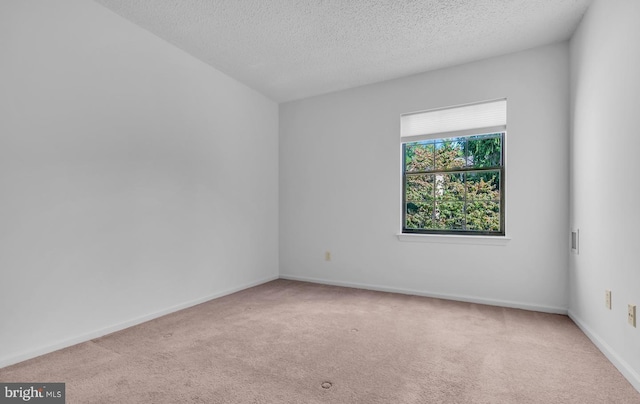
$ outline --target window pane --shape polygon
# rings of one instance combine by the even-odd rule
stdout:
[[[467,173],[466,178],[466,193],[467,200],[500,200],[500,171],[495,170],[475,173]]]
[[[433,199],[434,195],[434,174],[407,174],[405,188],[407,202],[420,202]]]
[[[433,200],[429,201],[421,202],[408,202],[406,205],[406,219],[405,228],[412,229],[429,229],[433,228],[433,222],[432,218],[433,214]]]
[[[464,167],[465,165],[465,142],[464,138],[453,138],[449,139],[440,139],[443,141],[437,141],[435,144],[435,166],[436,170],[445,170]]]
[[[425,141],[423,142],[405,143],[405,172],[428,171],[434,170],[434,141]]]
[[[501,166],[502,148],[502,134],[492,134],[488,135],[471,136],[467,140],[467,166],[476,168],[495,167]]]
[[[464,211],[464,202],[462,201],[442,200],[444,201],[437,201],[434,214],[434,229],[461,230],[465,228]]]
[[[465,196],[464,173],[451,173],[449,174],[435,174],[435,188],[436,186],[435,195],[436,199],[441,200],[453,200],[464,201]]]
[[[466,222],[468,230],[485,231],[500,231],[500,200],[477,200],[475,201],[468,201],[467,203]]]

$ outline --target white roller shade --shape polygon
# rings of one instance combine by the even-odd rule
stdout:
[[[415,140],[442,137],[453,137],[482,132],[497,132],[506,130],[506,99],[465,105],[406,114],[401,116],[401,137]]]

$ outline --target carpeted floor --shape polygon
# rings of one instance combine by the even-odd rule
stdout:
[[[67,403],[361,403],[365,404],[388,403],[577,403],[640,403],[640,395],[574,324],[565,316],[419,297],[277,280],[142,324],[138,326],[5,368],[0,370],[0,382],[66,382]]]

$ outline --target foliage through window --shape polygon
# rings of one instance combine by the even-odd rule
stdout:
[[[403,233],[468,234],[504,235],[504,131],[495,133],[477,134],[456,137],[421,140],[402,143],[403,165]]]

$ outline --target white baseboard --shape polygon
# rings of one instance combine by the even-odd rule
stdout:
[[[399,288],[352,282],[347,282],[308,277],[284,274],[280,274],[280,278],[284,279],[331,285],[379,291],[413,295],[465,302],[487,305],[520,309],[541,312],[567,315],[568,312],[566,308],[523,303],[512,301],[493,299],[488,299],[471,296],[438,293],[427,291]]]
[[[255,286],[278,279],[278,276],[271,276],[266,278],[221,291],[157,311],[87,333],[73,337],[65,339],[49,345],[36,348],[11,356],[0,358],[0,368],[14,364],[74,345],[81,343],[149,321],[162,316],[197,305],[221,297]]]
[[[640,375],[619,355],[615,351],[612,347],[608,344],[597,334],[590,328],[578,317],[569,309],[568,315],[571,319],[610,361],[622,374],[639,393],[640,391]]]

